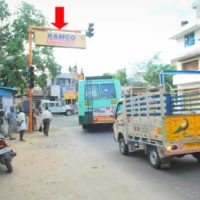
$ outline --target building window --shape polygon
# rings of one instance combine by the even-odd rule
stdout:
[[[192,32],[184,36],[184,43],[185,47],[188,47],[195,44],[195,36],[194,32]]]
[[[182,70],[198,70],[199,69],[198,64],[199,66],[198,61],[199,60],[194,60],[196,61],[187,62],[182,64]]]

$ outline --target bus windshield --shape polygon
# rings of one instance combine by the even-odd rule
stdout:
[[[99,91],[99,84],[89,84],[85,85],[85,99],[88,100],[96,100],[100,98],[100,94],[101,94],[101,99],[107,99],[116,98],[116,94],[115,87],[113,83],[109,83],[107,84],[100,84],[100,93]]]
[[[101,84],[100,87],[101,94],[101,98],[104,99],[116,98],[116,94],[114,85],[113,83],[110,83],[106,84]]]

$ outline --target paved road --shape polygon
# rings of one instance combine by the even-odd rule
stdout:
[[[199,187],[200,173],[200,165],[196,160],[189,156],[179,159],[175,159],[172,163],[171,169],[160,170],[152,169],[143,153],[139,152],[128,156],[124,156],[119,153],[118,144],[114,142],[112,130],[98,130],[89,132],[82,130],[77,121],[77,116],[65,117],[67,116],[55,116],[51,128],[49,137],[46,137],[40,133],[30,133],[25,136],[26,142],[22,143],[16,141],[12,141],[12,147],[17,151],[18,155],[13,161],[14,172],[6,175],[4,167],[0,166],[0,200],[7,200],[39,199],[60,200],[65,199],[82,200],[119,200],[123,199],[128,200],[144,200],[148,199],[161,200],[167,200],[171,199],[180,200],[195,200],[199,199],[200,193]]]

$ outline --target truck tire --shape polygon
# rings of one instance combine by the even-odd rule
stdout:
[[[124,155],[127,155],[129,153],[128,148],[128,146],[125,142],[124,138],[123,137],[119,139],[119,148],[120,152]]]
[[[82,129],[85,129],[83,130],[87,129],[87,125],[82,125]]]
[[[157,147],[150,147],[148,151],[148,158],[151,165],[153,167],[157,169],[160,169],[161,167],[161,162],[160,157],[156,148]]]
[[[192,155],[194,156],[192,157],[196,158],[200,163],[200,153],[196,153]]]

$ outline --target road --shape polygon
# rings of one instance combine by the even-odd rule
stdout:
[[[199,187],[200,173],[200,165],[195,159],[190,156],[173,160],[171,169],[157,170],[151,167],[148,162],[146,157],[141,151],[128,156],[124,156],[119,153],[118,144],[114,142],[112,130],[95,130],[89,132],[84,130],[78,125],[77,116],[54,116],[50,131],[49,138],[38,132],[28,133],[25,136],[26,142],[13,141],[9,141],[18,155],[13,160],[13,165],[14,171],[10,174],[6,174],[4,166],[0,166],[0,200],[95,200],[145,200],[149,199],[160,200],[167,200],[171,199],[180,200],[195,200],[199,199],[200,193]]]

